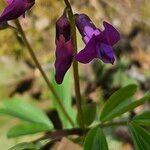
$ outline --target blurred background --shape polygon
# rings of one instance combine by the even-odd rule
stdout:
[[[86,13],[100,29],[103,29],[103,20],[107,21],[117,28],[121,35],[121,39],[114,48],[117,59],[114,65],[106,65],[96,60],[89,65],[80,64],[81,93],[86,101],[92,101],[96,102],[100,105],[116,90],[130,83],[135,83],[139,85],[139,91],[134,95],[138,98],[141,97],[144,93],[150,89],[150,4],[149,0],[79,0],[81,1],[71,0],[72,7],[75,13]],[[52,103],[52,96],[30,57],[23,42],[17,32],[12,29],[8,29],[4,30],[0,30],[0,102],[9,97],[18,97],[25,100],[34,103],[40,108],[46,111],[49,117],[57,116],[54,103]],[[36,0],[36,3],[32,10],[28,12],[25,19],[20,16],[20,21],[33,48],[36,53],[36,55],[50,79],[53,83],[55,52],[55,23],[58,17],[62,14],[64,7],[63,0]],[[38,137],[42,135],[40,134],[12,139],[7,139],[6,134],[9,128],[16,124],[18,120],[13,118],[0,116],[0,150],[6,150],[17,143],[25,141],[29,141]],[[107,139],[108,141],[110,150],[132,150],[132,146],[131,139],[126,128],[122,127],[110,129]],[[70,96],[72,101],[68,105],[68,109],[73,109],[74,103],[74,95],[72,77],[72,69],[67,74],[66,81],[69,87]],[[129,115],[131,116],[144,110],[149,109],[149,104],[139,107]],[[84,45],[78,32],[78,50],[82,49]],[[4,0],[0,0],[0,11],[1,13],[6,4]],[[14,26],[13,21],[9,23]],[[70,141],[64,141],[70,143]]]

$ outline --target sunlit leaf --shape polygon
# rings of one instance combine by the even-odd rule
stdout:
[[[2,106],[1,111],[0,109],[0,113],[9,115],[32,123],[37,123],[42,125],[43,124],[48,127],[50,128],[48,129],[52,129],[52,125],[50,121],[46,115],[39,109],[34,106],[19,99],[15,98],[12,99],[4,100]]]
[[[8,149],[9,150],[37,150],[34,144],[30,142],[23,142],[25,143],[21,143],[14,146]]]
[[[54,77],[52,80],[53,85],[56,91],[60,97],[65,108],[69,115],[71,119],[75,122],[76,116],[76,114],[74,110],[73,111],[72,102],[72,79],[71,72],[67,72],[67,73],[64,78],[63,83],[60,85],[59,85],[56,83]],[[70,127],[70,125],[67,118],[66,117],[59,106],[55,99],[55,97],[53,97],[53,104],[55,108],[56,108],[58,112],[64,127],[67,128],[65,127]]]
[[[7,135],[9,138],[22,136],[25,135],[33,134],[46,131],[50,131],[49,127],[45,126],[46,125],[36,124],[20,124],[18,125],[17,125],[11,128],[7,133]]]

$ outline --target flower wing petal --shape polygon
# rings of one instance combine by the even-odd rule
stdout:
[[[113,64],[115,60],[115,55],[111,46],[103,43],[101,43],[99,47],[98,46],[96,50],[97,52],[97,58],[101,59],[104,63],[109,63]]]
[[[110,24],[104,21],[103,23],[105,30],[103,32],[104,35],[109,44],[112,46],[117,43],[120,39],[120,35],[118,31]]]
[[[87,44],[84,49],[79,52],[79,53],[75,55],[75,59],[80,62],[85,64],[88,63],[93,60],[96,56],[96,40],[94,35],[89,42]]]

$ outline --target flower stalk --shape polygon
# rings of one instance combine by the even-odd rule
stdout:
[[[76,97],[76,101],[78,112],[78,119],[80,127],[83,129],[85,128],[84,125],[84,121],[82,108],[81,103],[81,98],[80,87],[79,78],[78,63],[75,59],[73,62],[73,69],[74,81],[75,91]],[[76,54],[77,52],[77,42],[76,31],[75,20],[73,12],[70,4],[68,0],[64,0],[64,1],[66,5],[66,10],[68,14],[69,19],[71,28],[71,34],[73,42],[74,53]]]
[[[21,35],[25,45],[26,45],[27,49],[31,56],[33,60],[36,65],[36,66],[39,70],[42,76],[47,84],[48,87],[56,99],[57,103],[59,104],[60,108],[64,114],[65,116],[73,127],[74,125],[74,124],[72,120],[65,109],[62,103],[62,101],[55,90],[48,78],[46,74],[42,68],[31,46],[27,39],[22,27],[18,19],[16,19],[15,22],[17,28],[20,34]]]

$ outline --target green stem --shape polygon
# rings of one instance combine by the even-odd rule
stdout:
[[[73,65],[73,71],[75,87],[76,101],[78,112],[78,114],[79,124],[82,129],[84,129],[84,122],[83,113],[81,105],[81,97],[80,90],[79,75],[78,66],[78,62],[74,60]],[[76,31],[75,20],[73,12],[70,4],[68,0],[64,0],[64,1],[66,5],[67,9],[66,9],[68,14],[71,27],[71,33],[73,42],[74,52],[75,53],[77,53],[77,42]]]
[[[18,30],[21,35],[26,46],[33,60],[40,72],[48,86],[48,88],[49,88],[56,99],[56,100],[60,107],[62,111],[72,126],[74,126],[74,124],[72,120],[66,111],[64,107],[60,98],[53,87],[47,76],[41,66],[37,58],[36,57],[36,56],[30,44],[27,39],[22,27],[19,21],[19,20],[16,19],[15,21],[16,27],[17,25]]]

